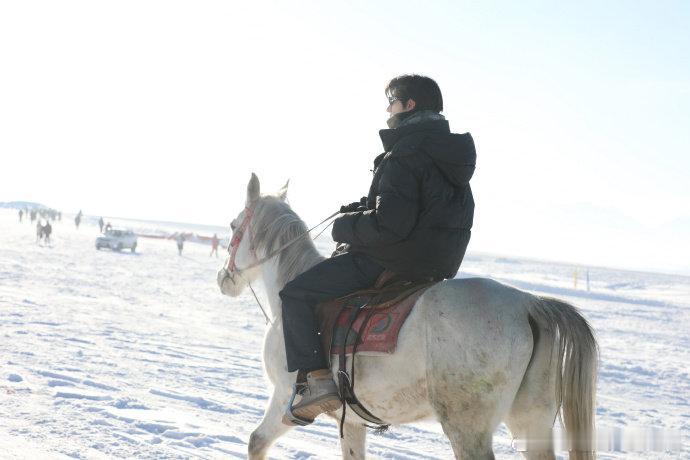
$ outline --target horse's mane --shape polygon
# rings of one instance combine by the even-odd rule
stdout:
[[[282,286],[323,259],[319,254],[310,236],[306,235],[307,229],[306,225],[287,203],[274,196],[262,196],[258,203],[254,215],[254,223],[251,227],[252,231],[251,240],[254,244],[255,250],[268,254],[302,234],[306,236],[298,240],[283,250],[278,257],[278,282]]]

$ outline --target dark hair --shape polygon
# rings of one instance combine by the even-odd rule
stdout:
[[[425,76],[413,74],[408,74],[396,77],[391,80],[386,87],[385,92],[387,97],[393,96],[399,98],[405,105],[409,99],[415,100],[415,110],[431,110],[438,113],[443,111],[443,100],[440,88],[434,80]]]

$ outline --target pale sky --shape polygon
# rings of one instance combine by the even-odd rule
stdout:
[[[690,274],[690,32],[690,2],[672,2],[475,2],[453,1],[250,2],[102,1],[0,2],[0,201],[33,200],[66,212],[226,225],[242,207],[250,172],[258,173],[265,192],[276,190],[290,178],[290,202],[310,226],[368,191],[372,158],[382,151],[378,133],[387,118],[384,88],[389,78],[404,73],[419,73],[435,78],[443,91],[446,116],[455,132],[472,132],[478,150],[477,170],[472,181],[476,204],[475,224],[469,250],[595,265]]]

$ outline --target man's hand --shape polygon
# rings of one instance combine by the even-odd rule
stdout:
[[[340,211],[340,213],[346,213],[366,210],[366,197],[363,197],[360,201],[351,203],[350,204],[341,206]]]
[[[359,202],[355,202],[348,205],[344,205],[340,207],[340,213],[344,213],[355,212],[359,206]]]
[[[334,252],[332,253],[331,257],[334,257],[348,252],[350,247],[350,245],[346,243],[340,243],[336,242],[336,248]]]

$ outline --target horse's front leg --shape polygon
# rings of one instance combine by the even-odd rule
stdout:
[[[344,438],[340,439],[341,443],[342,457],[344,459],[363,460],[366,456],[366,427],[359,423],[349,423],[345,422],[343,429]]]
[[[261,423],[251,434],[248,447],[248,458],[252,460],[265,460],[268,450],[275,441],[286,432],[293,427],[282,424],[282,419],[283,413],[289,399],[290,395],[283,391],[279,391],[276,385]]]

